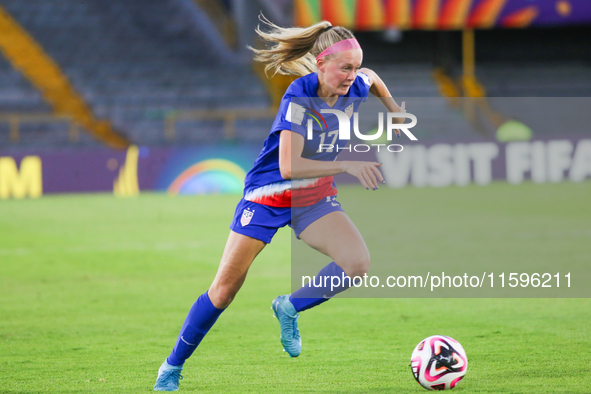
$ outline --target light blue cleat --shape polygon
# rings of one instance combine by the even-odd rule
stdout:
[[[166,360],[165,360],[158,370],[158,375],[156,383],[154,387],[154,391],[178,391],[179,387],[179,382],[182,378],[181,373],[183,366],[173,366],[168,364]]]
[[[292,357],[297,357],[300,355],[302,346],[301,339],[297,324],[299,316],[289,299],[289,295],[281,295],[272,301],[272,308],[274,315],[280,323],[281,333],[280,339],[285,351]]]

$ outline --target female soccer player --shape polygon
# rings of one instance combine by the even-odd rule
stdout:
[[[343,27],[333,27],[327,20],[307,28],[281,28],[264,19],[270,27],[269,33],[257,29],[257,33],[271,45],[269,49],[255,50],[255,60],[268,63],[265,69],[285,74],[301,75],[287,89],[270,133],[258,158],[245,179],[244,195],[237,207],[218,271],[209,290],[200,296],[191,309],[182,327],[173,351],[160,367],[155,387],[156,391],[177,391],[184,364],[219,317],[232,301],[242,285],[253,260],[272,239],[278,228],[290,225],[298,238],[313,248],[330,257],[334,261],[321,269],[317,276],[363,276],[368,270],[370,262],[369,252],[360,233],[336,200],[337,191],[333,183],[333,174],[346,173],[356,176],[365,188],[376,190],[383,179],[376,162],[350,161],[334,161],[338,153],[349,141],[337,140],[338,116],[326,115],[310,139],[305,128],[307,118],[324,109],[337,109],[351,115],[370,93],[378,97],[390,112],[404,112],[404,102],[401,108],[395,103],[383,81],[371,69],[361,69],[362,50],[351,32]],[[281,295],[272,301],[272,309],[280,324],[282,345],[291,357],[298,357],[301,351],[301,341],[297,321],[300,312],[318,305],[351,286],[350,281],[335,289],[314,288],[308,285],[289,295]]]

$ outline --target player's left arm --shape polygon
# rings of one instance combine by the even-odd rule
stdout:
[[[370,84],[369,92],[378,98],[389,112],[395,113],[398,112],[406,112],[405,107],[405,102],[400,106],[396,103],[384,82],[373,70],[366,68],[362,68],[358,71],[368,76]],[[400,124],[404,123],[405,118],[395,118],[398,123]],[[398,137],[400,137],[400,130],[395,130]]]

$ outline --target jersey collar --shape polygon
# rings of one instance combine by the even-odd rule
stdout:
[[[310,90],[308,92],[309,97],[315,98],[319,98],[317,93],[319,86],[319,82],[318,75],[315,71],[310,78],[310,83],[308,86]],[[333,107],[330,107],[324,100],[320,99],[318,100],[320,105],[329,108],[334,108],[342,104],[342,101],[348,99],[352,88],[354,84],[352,84],[346,95],[338,96],[337,100]]]

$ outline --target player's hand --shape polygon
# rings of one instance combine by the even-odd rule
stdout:
[[[377,162],[353,161],[348,161],[344,162],[345,168],[345,172],[358,178],[362,185],[367,189],[372,188],[370,189],[376,190],[379,183],[384,183],[384,179],[381,173],[378,169],[382,164]]]

